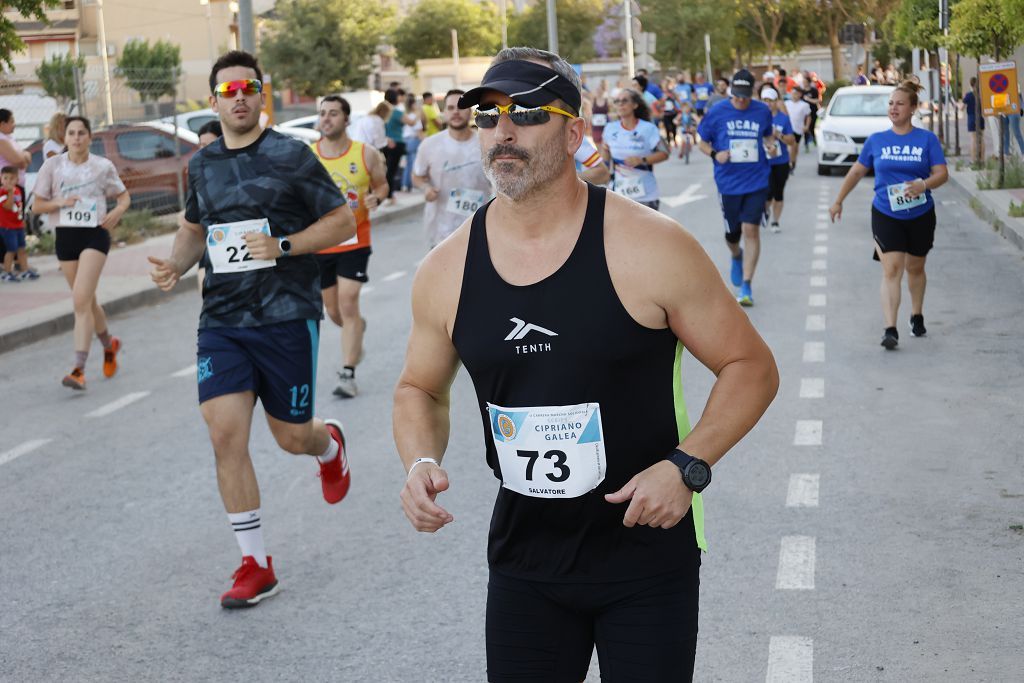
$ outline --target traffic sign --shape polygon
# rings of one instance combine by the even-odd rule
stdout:
[[[1017,114],[1021,113],[1018,90],[1016,62],[1010,61],[994,64],[979,65],[979,72],[981,88],[981,100],[982,108],[984,116],[993,116],[1003,114]]]

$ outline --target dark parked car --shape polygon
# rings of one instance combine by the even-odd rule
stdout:
[[[187,162],[199,147],[184,133],[178,136],[177,143],[170,127],[166,130],[147,125],[117,125],[93,132],[90,153],[106,157],[115,165],[121,178],[132,197],[132,209],[147,209],[161,214],[180,210],[178,178],[183,191],[187,183]],[[27,173],[36,174],[43,163],[42,149],[43,141],[38,140],[26,149],[33,155]],[[29,195],[35,182],[30,180]]]

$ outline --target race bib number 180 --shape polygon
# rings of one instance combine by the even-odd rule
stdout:
[[[507,408],[488,404],[488,411],[504,487],[526,496],[544,498],[576,498],[594,489],[604,480],[606,472],[606,458],[599,404],[588,403],[569,406]]]
[[[265,218],[230,223],[210,225],[207,234],[207,246],[211,264],[216,274],[243,272],[276,266],[276,260],[256,260],[250,255],[244,237],[245,233],[260,232],[271,235],[269,221]]]
[[[469,189],[453,189],[450,193],[446,209],[451,212],[466,217],[472,216],[487,200],[487,194],[481,191]]]

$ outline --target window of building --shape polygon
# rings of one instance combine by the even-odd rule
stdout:
[[[71,42],[67,41],[49,41],[45,43],[45,59],[49,60],[55,57],[61,57],[69,55],[71,51]]]

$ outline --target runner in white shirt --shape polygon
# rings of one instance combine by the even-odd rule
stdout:
[[[454,231],[481,206],[493,196],[491,184],[483,172],[480,147],[475,130],[469,127],[470,109],[458,109],[458,102],[464,91],[455,89],[447,92],[443,104],[443,115],[448,124],[446,130],[423,140],[417,154],[413,170],[413,183],[425,191],[424,223],[431,250]]]
[[[620,119],[607,125],[602,137],[602,156],[613,163],[613,181],[610,187],[613,191],[656,210],[660,204],[660,196],[652,165],[668,159],[667,145],[656,125],[649,120],[650,112],[642,96],[631,90],[621,90],[612,100]]]
[[[785,101],[785,106],[788,113],[798,149],[803,136],[808,133],[808,128],[810,123],[811,111],[810,105],[802,99],[803,92],[800,88],[794,87],[790,92],[790,99]],[[795,170],[797,159],[795,154],[791,156],[790,163],[791,170]]]

